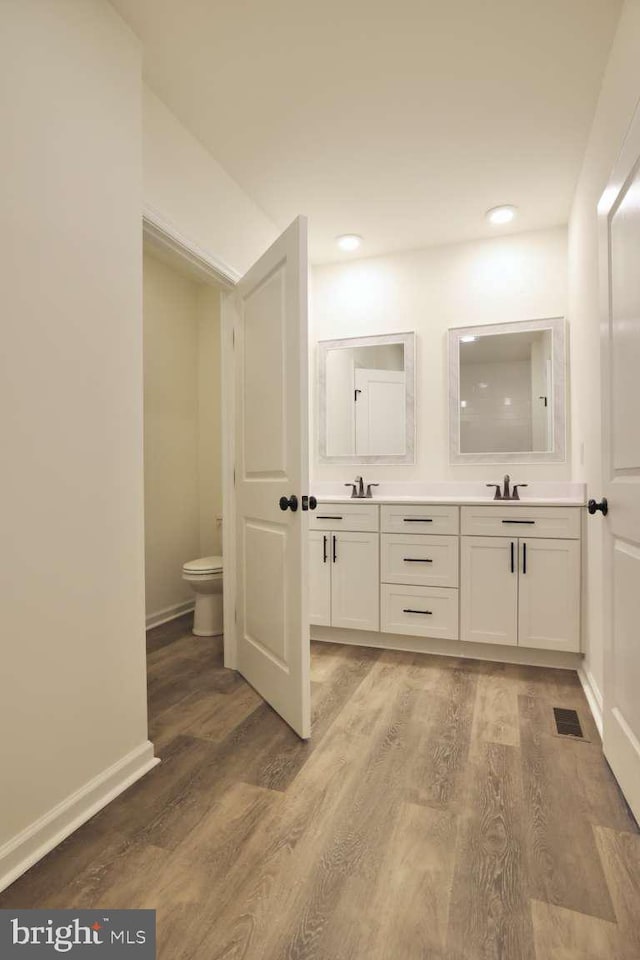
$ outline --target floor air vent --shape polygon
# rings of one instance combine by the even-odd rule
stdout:
[[[583,739],[583,734],[578,715],[576,710],[572,709],[560,708],[554,707],[553,709],[556,727],[558,735],[563,736],[568,736]]]

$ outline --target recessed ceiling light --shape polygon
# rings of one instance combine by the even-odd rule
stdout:
[[[337,243],[340,249],[346,252],[352,252],[356,250],[361,246],[362,240],[361,236],[353,234],[346,234],[338,237],[337,239]]]
[[[485,215],[487,220],[494,225],[501,225],[511,222],[515,217],[517,213],[517,208],[512,205],[501,205],[488,210]]]
[[[461,342],[464,343],[469,343],[474,342],[478,339],[477,338],[476,336],[465,336],[461,337]]]

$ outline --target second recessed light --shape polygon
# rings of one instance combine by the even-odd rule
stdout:
[[[517,208],[512,205],[502,205],[489,209],[485,215],[487,220],[494,225],[502,225],[511,222],[515,217],[517,213]]]
[[[346,234],[338,237],[337,239],[337,243],[340,249],[346,252],[352,252],[356,250],[361,246],[362,240],[361,236],[353,234]]]

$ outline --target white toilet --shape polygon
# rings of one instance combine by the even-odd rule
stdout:
[[[186,562],[183,566],[183,579],[191,585],[196,595],[194,617],[193,634],[197,636],[215,636],[223,634],[223,609],[222,604],[223,560],[222,556],[211,556]]]

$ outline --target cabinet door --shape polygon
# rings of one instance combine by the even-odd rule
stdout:
[[[309,535],[310,554],[309,559],[309,618],[311,624],[324,625],[329,626],[331,617],[331,564],[330,547],[331,537],[330,533],[326,533],[311,531]]]
[[[580,648],[580,545],[578,541],[549,539],[532,540],[521,538],[519,553],[519,646],[561,651],[578,652]]]
[[[332,583],[331,626],[363,630],[379,631],[379,539],[377,533],[331,532],[330,552],[332,559]]]
[[[517,645],[518,611],[518,538],[480,537],[462,537],[461,586],[461,639],[467,641],[507,645]]]

